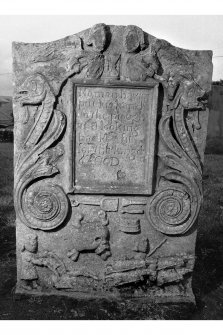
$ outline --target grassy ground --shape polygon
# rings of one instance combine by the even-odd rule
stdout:
[[[193,319],[212,319],[214,320],[223,319],[223,155],[206,155],[205,160],[204,179],[203,183],[204,187],[204,203],[199,216],[199,223],[198,236],[196,250],[197,261],[194,273],[194,280],[193,284],[195,294],[197,299],[198,311],[193,315]]]
[[[136,309],[131,301],[122,301],[118,304],[106,301],[98,303],[89,303],[56,297],[33,297],[15,301],[13,293],[16,281],[15,231],[14,222],[15,218],[12,195],[13,181],[13,167],[12,163],[13,149],[11,143],[0,143],[0,319],[16,319],[20,320],[35,319],[73,320],[78,319],[144,319],[189,319],[214,320],[223,319],[223,155],[206,155],[204,177],[204,204],[199,216],[199,226],[196,255],[197,259],[194,274],[193,286],[197,302],[197,310],[192,310],[189,305],[153,305],[143,304]]]

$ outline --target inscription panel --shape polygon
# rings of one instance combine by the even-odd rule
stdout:
[[[109,87],[87,86],[75,86],[75,104],[76,114],[74,146],[74,183],[75,191],[82,193],[125,193],[150,194],[152,190],[152,174],[154,154],[155,126],[156,110],[154,106],[154,88],[148,87],[142,87],[138,88],[130,87]]]

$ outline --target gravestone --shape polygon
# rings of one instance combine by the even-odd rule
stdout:
[[[212,70],[212,51],[192,51],[175,47],[166,41],[155,38],[136,26],[110,26],[103,24],[97,24],[91,28],[63,39],[47,43],[13,43],[15,147],[14,156],[14,169],[15,175],[14,194],[16,214],[17,246],[17,293],[64,295],[74,297],[96,298],[101,297],[146,299],[161,302],[195,302],[191,284],[195,260],[197,219],[202,201],[202,171],[208,118],[207,95],[211,88]]]

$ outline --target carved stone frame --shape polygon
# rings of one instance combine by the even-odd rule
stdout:
[[[80,82],[70,79],[67,84],[67,89],[65,95],[68,102],[67,111],[67,137],[71,139],[69,142],[69,146],[67,149],[67,158],[70,163],[67,178],[68,193],[83,194],[81,193],[92,194],[111,194],[115,192],[117,194],[126,194],[149,195],[153,194],[154,188],[153,177],[155,149],[157,121],[158,95],[159,87],[159,83],[153,80],[145,84],[139,83],[123,83],[119,81],[110,83],[91,81]],[[113,88],[138,89],[153,90],[152,97],[152,108],[149,112],[147,133],[145,134],[147,147],[144,167],[145,165],[145,178],[144,187],[140,186],[132,187],[133,186],[126,187],[126,185],[119,187],[114,187],[112,188],[106,187],[106,191],[104,185],[98,185],[86,187],[82,187],[81,185],[75,185],[74,179],[75,161],[75,134],[76,124],[75,115],[76,91],[77,87],[90,87]]]

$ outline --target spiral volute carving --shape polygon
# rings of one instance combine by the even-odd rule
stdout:
[[[163,189],[156,193],[151,202],[147,204],[146,213],[148,218],[152,226],[157,230],[165,234],[173,235],[182,234],[186,232],[190,228],[193,223],[195,212],[191,200],[191,196],[185,191],[179,188],[171,188],[167,189]]]
[[[57,185],[49,184],[40,184],[36,183],[28,189],[24,196],[23,202],[23,206],[25,210],[25,215],[30,228],[44,230],[50,230],[56,228],[63,223],[67,215],[68,211],[68,201],[67,197],[61,187]]]

